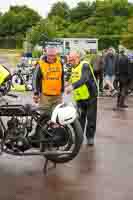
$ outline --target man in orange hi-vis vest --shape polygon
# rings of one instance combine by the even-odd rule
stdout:
[[[48,48],[45,56],[43,57],[45,58],[41,58],[38,65],[35,70],[33,78],[33,85],[34,91],[33,100],[35,103],[39,103],[40,101],[40,105],[47,109],[48,111],[50,110],[59,103],[61,99],[61,95],[64,89],[64,72],[62,63],[58,60],[57,59],[57,50],[54,48]]]

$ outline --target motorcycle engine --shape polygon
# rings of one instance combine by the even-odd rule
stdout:
[[[50,135],[45,135],[45,139],[46,137],[50,139],[48,140],[53,143],[51,144],[55,147],[59,147],[63,146],[67,144],[69,138],[69,134],[68,132],[64,127],[57,124],[57,125],[51,123],[51,125],[50,123],[47,127],[47,130],[49,134]]]
[[[5,140],[5,144],[7,148],[8,149],[19,152],[19,151],[23,152],[29,149],[30,147],[30,145],[26,136],[28,130],[27,127],[27,120],[23,120],[25,119],[21,117],[20,119],[17,117],[12,117],[9,121],[8,119],[7,126],[6,135],[7,135]]]

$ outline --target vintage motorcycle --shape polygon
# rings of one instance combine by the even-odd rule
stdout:
[[[51,114],[48,114],[40,108],[34,107],[28,104],[26,105],[11,105],[7,102],[0,106],[0,150],[1,154],[5,153],[17,156],[26,156],[39,155],[45,157],[44,170],[46,174],[48,167],[48,161],[52,161],[55,167],[56,163],[63,163],[68,162],[76,157],[80,150],[82,144],[83,138],[83,134],[82,129],[78,120],[77,114],[76,110],[73,105],[64,103],[57,105]]]
[[[16,69],[12,75],[12,86],[14,89],[15,85],[15,84],[24,85],[26,90],[27,91],[31,91],[32,89],[32,84],[33,74],[33,70],[32,66],[25,65],[24,63],[20,63],[22,64],[17,64],[17,65]]]

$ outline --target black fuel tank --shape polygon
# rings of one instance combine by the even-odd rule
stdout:
[[[26,116],[27,114],[24,106],[22,105],[3,105],[1,106],[0,107],[0,116]]]

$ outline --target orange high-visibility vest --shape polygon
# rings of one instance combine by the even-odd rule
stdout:
[[[47,63],[42,60],[40,60],[39,65],[40,63],[41,72],[43,77],[42,80],[42,93],[45,95],[53,95],[57,96],[61,94],[62,82],[62,64],[60,62],[56,62],[52,64]]]

